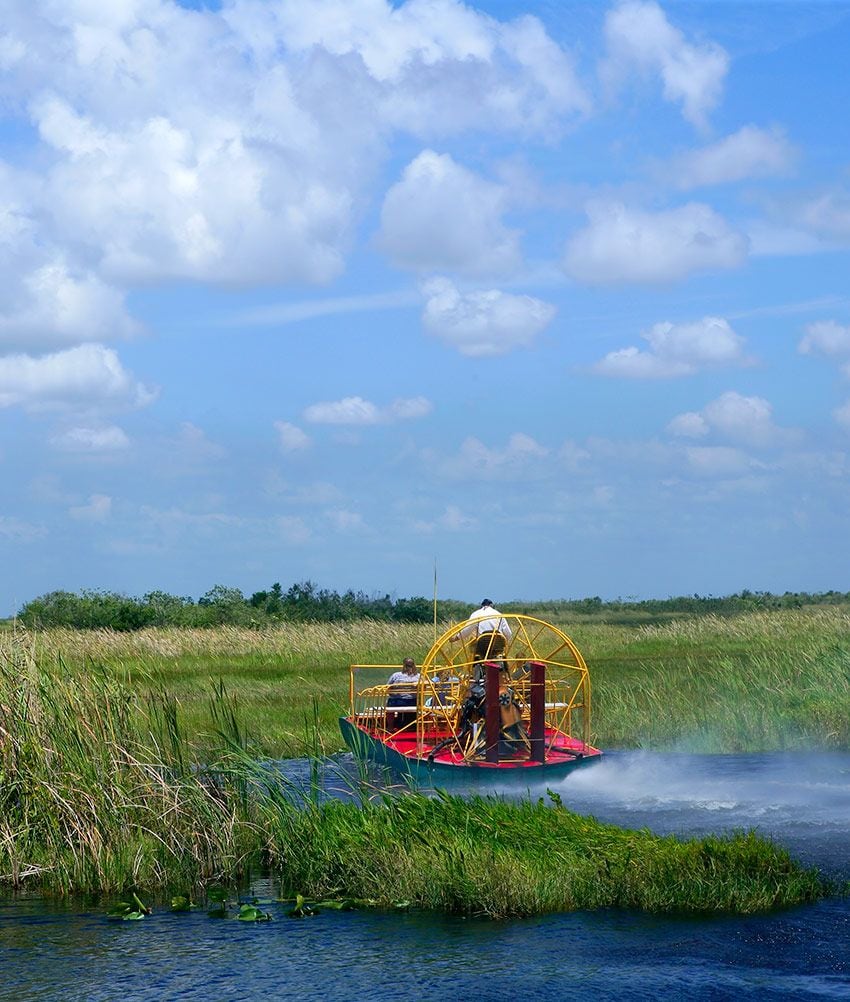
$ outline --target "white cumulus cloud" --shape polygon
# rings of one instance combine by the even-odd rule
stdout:
[[[850,356],[850,325],[841,325],[834,320],[817,322],[807,325],[805,329],[805,334],[799,343],[798,350],[803,354],[818,354],[830,357],[845,358]]]
[[[544,134],[589,110],[589,99],[574,70],[572,58],[548,36],[537,17],[525,15],[505,23],[454,0],[413,0],[395,5],[381,0],[323,0],[306,5],[295,0],[275,4],[233,3],[224,16],[266,61],[281,42],[300,58],[320,51],[343,65],[354,67],[368,81],[370,102],[381,122],[421,135],[482,128]]]
[[[574,235],[568,243],[564,264],[568,274],[580,282],[597,285],[630,283],[641,284],[667,283],[682,279],[695,272],[738,267],[745,261],[748,251],[748,239],[705,204],[690,203],[675,209],[653,212],[631,208],[616,202],[594,202],[587,207],[588,226]]]
[[[32,252],[0,289],[0,340],[17,350],[44,350],[78,341],[103,341],[135,329],[124,308],[124,291],[134,284],[186,278],[211,283],[326,282],[340,273],[378,170],[399,132],[426,143],[471,130],[547,138],[588,112],[591,104],[568,52],[553,40],[533,15],[501,20],[454,0],[334,0],[261,2],[241,0],[194,9],[169,0],[6,5],[0,38],[0,102],[20,112],[38,136],[18,172],[11,211],[20,247]],[[496,221],[483,227],[486,237],[498,237],[489,265],[513,266],[516,236]],[[478,207],[493,214],[502,193],[473,178]],[[12,172],[0,166],[0,203]],[[39,343],[10,342],[38,330]],[[4,207],[0,204],[0,259],[3,255]],[[467,193],[456,177],[448,195]]]
[[[746,363],[743,353],[744,339],[736,333],[724,318],[706,317],[699,321],[687,324],[659,323],[640,335],[649,345],[649,351],[642,351],[633,346],[609,353],[592,368],[599,375],[630,378],[667,378],[690,375],[703,368]]]
[[[662,80],[664,99],[681,105],[684,117],[696,126],[704,126],[708,112],[718,103],[729,64],[729,56],[721,46],[711,42],[693,43],[688,41],[680,30],[671,25],[659,3],[628,0],[619,4],[607,14],[605,20],[606,58],[601,68],[601,76],[613,87],[622,86],[635,71],[645,75],[656,75]]]
[[[144,406],[154,399],[155,394],[135,379],[121,364],[115,351],[98,344],[85,344],[67,350],[41,356],[11,355],[0,357],[0,407],[18,405],[30,410],[69,408],[86,410],[119,409]]]
[[[291,452],[306,450],[311,445],[311,439],[302,429],[295,425],[288,422],[279,421],[273,424],[278,433],[279,441],[281,447],[284,452]]]
[[[451,156],[426,149],[406,167],[401,180],[388,191],[381,210],[381,227],[377,242],[397,266],[422,272],[451,271],[470,276],[486,276],[512,273],[520,263],[519,234],[502,223],[507,194],[503,186],[486,180],[453,160]]]
[[[50,214],[33,197],[38,189],[31,179],[24,179],[21,170],[13,171],[0,161],[0,272],[4,278],[0,286],[0,350],[33,352],[65,347],[85,341],[101,341],[130,337],[142,329],[127,313],[124,294],[104,281],[90,266],[72,263],[73,254],[59,249],[43,216]]]
[[[744,445],[759,447],[779,446],[792,443],[799,437],[796,431],[779,427],[774,423],[772,406],[766,399],[756,396],[745,396],[734,391],[728,391],[709,403],[699,412],[686,412],[673,419],[668,426],[668,431],[675,435],[689,437],[701,437],[712,432],[722,437]]]
[[[358,395],[337,401],[316,403],[305,408],[303,415],[304,420],[310,423],[335,425],[362,426],[383,424],[401,420],[417,419],[426,416],[432,409],[432,403],[424,397],[406,398],[398,398],[386,406],[380,407]]]
[[[36,104],[36,117],[43,139],[64,156],[48,178],[49,198],[54,218],[63,231],[100,250],[102,273],[128,283],[175,277],[212,281],[329,280],[341,271],[352,193],[321,170],[296,172],[280,151],[251,144],[238,123],[209,115],[206,122],[174,123],[164,111],[121,131],[94,124],[57,97]]]
[[[693,438],[700,438],[708,435],[710,430],[708,423],[702,415],[696,412],[685,412],[678,415],[667,424],[667,431],[676,437]]]
[[[321,402],[308,406],[303,413],[304,420],[311,423],[345,425],[373,425],[381,422],[381,410],[373,403],[358,396],[344,398],[338,401]]]
[[[15,266],[4,268],[4,281],[0,297],[0,344],[7,349],[32,351],[76,344],[85,341],[101,341],[127,337],[140,332],[141,326],[130,318],[125,309],[123,294],[103,281],[91,271],[73,271],[61,259],[54,259],[28,270],[17,270]]]
[[[399,398],[393,401],[384,411],[384,419],[390,421],[419,419],[428,415],[433,409],[433,403],[425,397],[419,396],[412,398]]]
[[[519,348],[531,347],[537,335],[549,325],[557,312],[553,305],[529,296],[511,294],[496,290],[461,292],[449,279],[441,278],[426,283],[423,290],[427,298],[423,314],[423,326],[428,333],[437,337],[466,356],[475,357],[502,355]]]

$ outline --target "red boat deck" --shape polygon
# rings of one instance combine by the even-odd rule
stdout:
[[[391,736],[372,734],[375,738],[407,758],[416,759],[427,758],[432,750],[440,741],[449,736],[449,732],[429,732],[423,745],[419,747],[415,731],[399,731]],[[599,750],[583,744],[578,740],[547,728],[545,733],[546,747],[546,762],[550,765],[572,762],[579,757],[597,755]],[[474,760],[477,767],[498,769],[540,766],[538,762],[530,760],[527,752],[523,751],[514,756],[502,755],[497,763],[486,762],[483,758]],[[467,765],[456,744],[450,744],[434,755],[434,761],[448,765]]]

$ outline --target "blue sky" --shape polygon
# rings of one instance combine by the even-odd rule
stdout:
[[[166,0],[11,0],[0,34],[0,615],[51,589],[107,588],[139,595],[156,588],[196,597],[218,582],[250,591],[309,578],[327,588],[430,595],[436,559],[440,594],[469,601],[726,593],[738,590],[848,590],[850,466],[850,3],[456,3],[449,0],[246,0],[182,5]]]

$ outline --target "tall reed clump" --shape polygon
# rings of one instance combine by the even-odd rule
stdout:
[[[18,886],[26,881],[65,892],[114,890],[133,884],[150,888],[238,874],[257,845],[247,808],[226,775],[198,770],[190,744],[181,730],[176,703],[165,695],[150,698],[145,705],[110,673],[93,669],[85,675],[68,672],[60,658],[49,667],[35,658],[24,640],[5,646],[0,661],[0,884]]]

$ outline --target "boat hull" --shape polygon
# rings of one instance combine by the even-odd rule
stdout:
[[[340,727],[343,738],[355,756],[386,767],[417,786],[486,785],[496,784],[529,787],[558,780],[575,771],[599,762],[603,752],[591,748],[585,753],[561,760],[541,763],[524,760],[508,760],[497,763],[477,762],[454,763],[424,758],[404,753],[390,743],[379,739],[346,717],[341,717]]]

